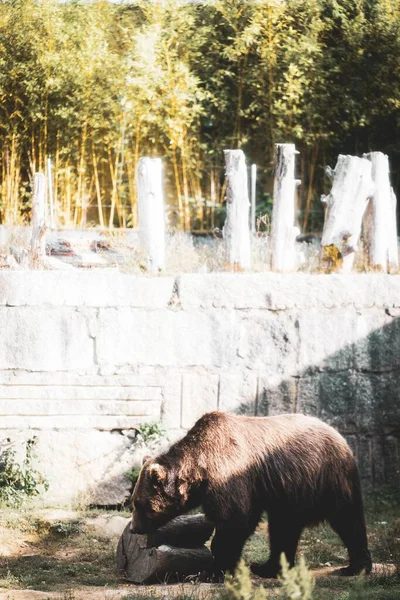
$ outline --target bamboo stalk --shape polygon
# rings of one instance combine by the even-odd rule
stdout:
[[[312,199],[313,193],[313,186],[316,167],[319,149],[319,145],[317,141],[312,154],[311,164],[309,170],[309,175],[307,195],[306,200],[304,213],[303,218],[303,231],[306,232],[308,225],[309,216],[311,208]]]
[[[111,201],[111,205],[109,219],[109,228],[113,228],[114,216],[115,214],[116,200],[115,179],[110,148],[108,148],[109,167],[112,183]]]
[[[98,207],[99,223],[102,228],[104,228],[104,221],[102,204],[101,193],[101,189],[99,179],[97,164],[97,158],[95,150],[95,146],[92,141],[92,155],[94,174],[96,193]]]
[[[184,199],[184,231],[190,231],[190,217],[189,196],[186,165],[186,160],[184,147],[182,147],[181,159],[182,169],[182,176]]]
[[[175,182],[176,191],[178,199],[179,221],[179,227],[184,229],[183,222],[183,214],[182,197],[180,183],[179,173],[176,152],[176,146],[173,147],[172,156],[173,168],[174,172]]]

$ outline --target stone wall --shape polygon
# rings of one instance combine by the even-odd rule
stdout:
[[[382,275],[218,274],[151,277],[124,275],[114,270],[74,271],[58,272],[0,272],[0,450],[12,445],[22,448],[23,441],[36,435],[39,465],[50,481],[48,501],[70,502],[80,501],[110,504],[121,502],[129,492],[129,481],[122,475],[138,461],[141,451],[132,442],[137,424],[162,421],[172,439],[191,426],[203,412],[215,409],[268,416],[294,410],[316,415],[333,424],[347,437],[358,458],[363,479],[370,483],[394,482],[399,476],[400,396],[400,277]]]

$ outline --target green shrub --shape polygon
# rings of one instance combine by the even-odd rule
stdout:
[[[158,423],[144,423],[136,428],[137,434],[137,440],[142,442],[146,444],[151,444],[158,443],[161,439],[166,436],[166,432],[164,428]]]
[[[34,447],[37,441],[36,437],[27,440],[25,446],[25,456],[21,463],[17,461],[15,449],[11,447],[5,450],[0,457],[0,500],[8,506],[13,506],[21,504],[24,499],[36,496],[48,489],[48,482],[39,471],[33,468],[32,463],[34,455]]]
[[[132,482],[132,488],[136,487],[135,486],[140,473],[141,468],[140,467],[136,467],[126,473],[126,477]]]
[[[267,596],[266,591],[263,586],[254,587],[251,580],[250,571],[247,565],[243,561],[240,561],[233,577],[228,575],[226,576],[225,583],[225,589],[222,594],[222,600],[267,600]]]
[[[280,578],[282,589],[281,598],[287,600],[311,600],[315,585],[315,581],[313,575],[306,565],[304,557],[301,555],[299,562],[294,568],[290,568],[287,560],[284,554],[282,554],[281,559],[282,573]]]

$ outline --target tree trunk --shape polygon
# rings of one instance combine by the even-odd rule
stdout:
[[[321,244],[322,248],[322,260],[326,266],[326,270],[330,272],[335,271],[346,273],[351,272],[360,235],[363,216],[374,188],[371,176],[371,162],[365,158],[360,158],[347,155],[339,155],[335,170],[327,167],[326,171],[332,182],[332,189],[328,196],[321,196],[321,201],[326,203],[326,214]]]
[[[256,164],[252,164],[251,167],[251,225],[251,234],[254,236],[256,232],[256,188],[257,172],[257,168]]]
[[[287,272],[293,270],[296,264],[295,247],[295,241],[300,232],[295,225],[295,195],[296,187],[300,182],[295,179],[295,156],[297,153],[294,144],[276,144],[276,148],[273,210],[271,228],[271,264],[272,270],[280,272]]]
[[[384,272],[396,271],[398,266],[397,232],[396,213],[396,197],[390,184],[389,171],[389,161],[387,156],[380,151],[362,155],[372,163],[372,178],[374,186],[374,192],[365,214],[363,226],[364,240],[368,253],[369,265],[372,269]]]
[[[137,185],[138,210],[139,218],[139,228],[141,245],[147,256],[147,266],[149,271],[156,272],[165,268],[165,228],[164,205],[162,186],[162,164],[161,159],[155,158],[140,158],[138,164],[136,181]]]
[[[34,177],[34,190],[32,202],[32,215],[31,219],[32,227],[31,250],[31,262],[33,268],[41,266],[42,259],[45,257],[45,238],[44,238],[46,229],[45,224],[45,199],[46,181],[43,173],[36,173]]]
[[[116,559],[118,569],[124,572],[128,580],[137,583],[142,583],[154,580],[164,581],[167,576],[172,576],[180,579],[189,575],[195,575],[203,571],[212,572],[213,568],[213,558],[209,550],[202,544],[210,538],[214,527],[203,515],[189,515],[176,518],[152,534],[144,535],[130,534],[130,522],[126,527],[118,543]]]
[[[94,142],[92,142],[92,156],[95,184],[96,193],[98,208],[99,223],[101,228],[104,228],[104,220],[102,202],[101,192],[101,188],[99,178],[97,163],[97,159]]]
[[[49,214],[50,228],[55,230],[55,208],[54,204],[53,183],[53,171],[51,158],[49,157],[47,160],[47,177],[48,187],[49,209]]]
[[[248,183],[247,170],[244,154],[242,150],[224,150],[225,158],[227,182],[227,212],[225,224],[223,229],[224,235],[226,254],[226,260],[229,268],[236,270],[241,270],[250,268],[251,264],[251,253],[249,219],[249,209],[250,205],[248,191]]]

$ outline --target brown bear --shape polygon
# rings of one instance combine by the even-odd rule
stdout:
[[[280,555],[284,552],[290,564],[294,564],[297,546],[303,528],[327,520],[348,549],[350,565],[340,571],[344,575],[354,575],[364,571],[370,573],[372,566],[367,540],[362,498],[358,470],[352,452],[343,437],[334,429],[317,418],[296,414],[267,417],[247,417],[218,412],[211,412],[201,417],[183,439],[173,444],[167,452],[147,461],[142,468],[132,496],[134,508],[131,529],[132,533],[150,533],[176,516],[201,505],[205,514],[215,525],[215,533],[211,547],[217,570],[233,572],[241,554],[245,542],[254,531],[264,511],[268,513],[270,548],[270,559],[264,564],[252,566],[253,572],[263,577],[277,577],[280,567]]]

